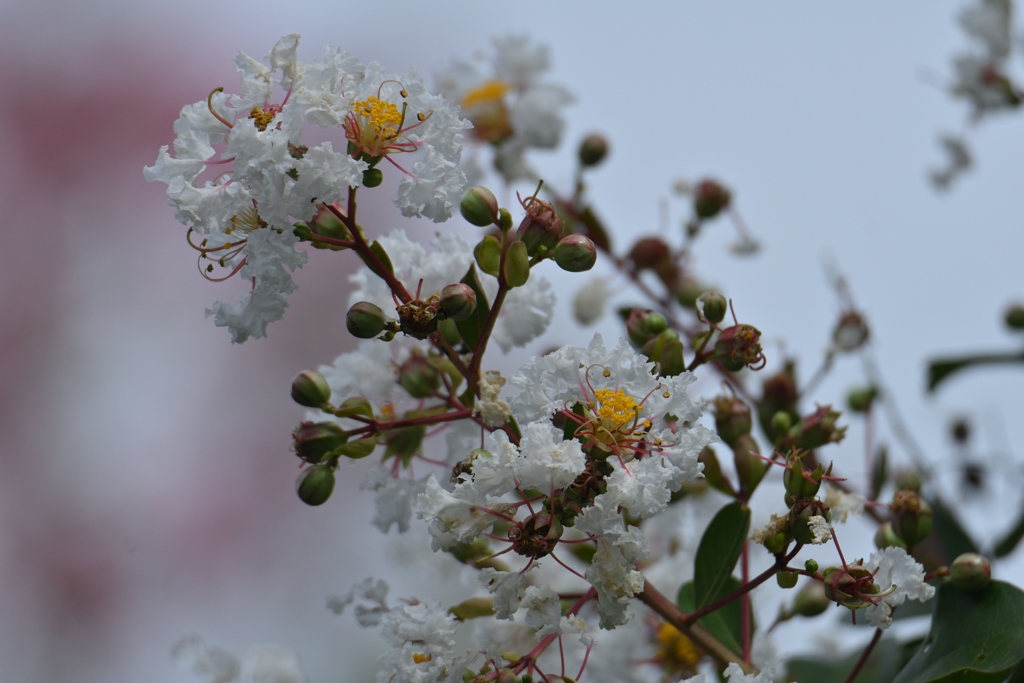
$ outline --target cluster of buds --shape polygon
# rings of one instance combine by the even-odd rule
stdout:
[[[397,306],[398,321],[390,320],[379,306],[369,302],[358,302],[349,309],[346,319],[347,330],[355,337],[365,339],[375,338],[383,332],[382,341],[391,341],[398,331],[418,339],[426,339],[438,329],[438,324],[449,319],[457,321],[465,320],[475,312],[478,300],[474,291],[468,284],[456,283],[445,286],[439,293],[432,295],[425,300],[415,299]]]
[[[626,322],[627,333],[632,343],[653,362],[658,363],[658,375],[663,376],[675,376],[681,374],[685,369],[683,358],[683,346],[677,331],[668,327],[666,319],[659,313],[643,309],[624,309],[623,316],[628,311]]]

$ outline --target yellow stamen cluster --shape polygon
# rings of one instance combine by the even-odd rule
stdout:
[[[356,112],[369,119],[370,124],[374,126],[379,134],[385,139],[395,138],[402,122],[402,115],[398,107],[394,104],[383,101],[374,96],[370,96],[365,100],[354,103],[354,108]]]
[[[271,112],[268,112],[258,107],[254,107],[251,112],[249,118],[254,119],[256,128],[260,131],[265,131],[269,124],[273,121],[275,114]]]
[[[655,638],[659,645],[658,652],[658,660],[671,672],[676,672],[682,670],[692,670],[701,658],[701,653],[696,647],[691,640],[670,624],[664,623],[660,627]]]
[[[485,82],[481,85],[466,92],[462,101],[462,108],[469,109],[480,104],[486,104],[500,101],[511,86],[503,82],[495,80]]]
[[[594,392],[600,405],[597,410],[597,416],[603,420],[607,420],[617,427],[633,420],[638,416],[642,408],[635,399],[620,390],[599,389]]]
[[[241,213],[231,218],[231,227],[224,231],[229,234],[237,231],[247,235],[259,227],[264,227],[268,224],[261,219],[255,206],[251,206]]]
[[[421,663],[428,662],[432,660],[432,655],[427,654],[413,653],[413,661],[418,664]]]

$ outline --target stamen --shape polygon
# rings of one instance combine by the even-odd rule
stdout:
[[[225,91],[223,87],[218,87],[211,91],[208,97],[207,104],[208,102],[208,108],[211,114],[217,119],[226,125],[230,128],[233,128],[233,124],[228,121],[220,115],[213,109],[212,102],[213,93]]]

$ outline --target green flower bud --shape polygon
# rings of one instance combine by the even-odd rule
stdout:
[[[784,589],[790,589],[796,586],[799,576],[796,572],[780,571],[776,574],[777,584]]]
[[[677,340],[672,340],[665,343],[661,351],[658,362],[658,375],[664,377],[671,377],[680,375],[685,371],[686,365],[683,356],[683,346],[681,341]]]
[[[446,286],[440,293],[440,306],[448,317],[457,321],[467,320],[475,311],[477,303],[475,291],[468,285],[460,283]]]
[[[652,312],[647,315],[646,322],[646,328],[649,333],[653,335],[659,334],[667,329],[667,321],[661,314]]]
[[[505,233],[512,228],[512,216],[508,209],[503,208],[499,210],[499,226],[502,232]]]
[[[920,491],[922,483],[920,478],[916,471],[909,469],[899,471],[895,478],[895,484],[899,490],[908,490],[916,492]]]
[[[705,319],[711,323],[717,324],[723,320],[727,311],[728,306],[728,302],[721,294],[714,292],[706,292],[697,299],[697,309],[702,312]]]
[[[440,385],[440,376],[436,368],[425,358],[419,355],[414,355],[404,362],[399,368],[398,375],[400,385],[414,398],[430,398]]]
[[[335,476],[332,469],[324,465],[315,465],[308,468],[301,473],[296,484],[297,494],[304,503],[311,506],[319,506],[326,502],[333,491],[335,483]]]
[[[293,432],[293,449],[299,457],[312,464],[320,463],[328,455],[347,442],[347,437],[344,431],[337,423],[331,422],[302,422]]]
[[[720,491],[729,495],[733,494],[732,488],[725,479],[722,473],[719,461],[714,451],[710,446],[706,446],[699,454],[699,462],[704,464],[703,474],[705,479],[710,486]]]
[[[478,227],[486,227],[498,222],[499,214],[498,202],[492,192],[484,187],[472,187],[464,193],[460,206],[460,211],[463,217],[470,223]]]
[[[806,617],[818,616],[827,610],[831,603],[825,592],[825,586],[821,581],[813,580],[808,582],[797,594],[794,599],[791,610],[794,614]],[[815,565],[815,572],[818,566]]]
[[[604,159],[608,152],[608,142],[604,137],[598,134],[592,133],[585,137],[581,143],[578,154],[580,162],[582,166],[594,166],[600,163]]]
[[[551,204],[542,200],[531,198],[524,203],[527,212],[516,233],[517,239],[526,245],[527,252],[531,257],[549,252],[555,249],[562,236],[563,230],[562,223]]]
[[[813,559],[809,559],[805,561],[805,567],[806,571],[813,574],[817,572],[819,568],[818,563]]]
[[[673,329],[667,329],[648,340],[640,350],[645,355],[652,361],[656,362],[660,361],[663,348],[670,342],[679,341],[679,334]]]
[[[771,422],[773,433],[781,435],[787,434],[792,427],[792,419],[788,412],[782,411],[778,411],[773,415]]]
[[[317,211],[312,220],[308,224],[312,234],[320,235],[329,238],[343,240],[351,240],[352,236],[348,229],[337,216],[328,208],[322,204],[317,205]]]
[[[694,211],[699,218],[704,219],[712,218],[728,207],[731,202],[731,193],[723,186],[716,181],[709,179],[705,179],[697,184],[694,190]]]
[[[892,529],[910,548],[928,536],[931,531],[933,514],[930,505],[919,496],[916,492],[908,490],[900,490],[895,493],[889,507],[892,514]]]
[[[658,274],[664,281],[673,270],[673,261],[671,249],[668,244],[658,237],[646,237],[638,240],[630,250],[628,257],[636,270],[651,270]]]
[[[585,236],[578,234],[572,234],[560,240],[554,250],[554,259],[558,266],[567,272],[583,272],[591,269],[596,264],[597,252],[594,242]]]
[[[793,500],[810,500],[816,496],[820,487],[823,475],[822,466],[819,464],[814,471],[808,474],[804,472],[802,461],[803,452],[793,450],[786,460],[786,469],[783,474],[784,486],[786,490],[786,501],[788,505]]]
[[[664,317],[649,310],[637,309],[632,309],[626,321],[626,328],[628,336],[634,345],[638,347],[642,347],[651,339],[665,329],[668,326],[662,326],[661,329],[651,329],[661,326],[661,323],[665,322]],[[656,315],[661,321],[652,322],[648,322]]]
[[[383,180],[383,174],[381,170],[376,168],[371,168],[363,171],[362,185],[368,188],[373,188],[379,186]]]
[[[1004,320],[1007,327],[1013,330],[1019,330],[1024,329],[1024,307],[1019,304],[1015,304],[1008,308],[1005,314]]]
[[[848,404],[851,410],[858,413],[863,413],[869,410],[878,395],[878,391],[876,387],[869,386],[855,389],[850,391],[847,397]]]
[[[887,547],[898,547],[906,549],[906,544],[893,530],[891,523],[887,521],[879,525],[874,536],[874,542],[877,548],[881,550]]]
[[[957,588],[971,591],[983,589],[988,585],[991,579],[991,565],[985,557],[976,553],[966,553],[957,557],[950,567],[950,582]]]
[[[714,414],[716,431],[721,439],[732,448],[740,436],[751,434],[752,424],[751,411],[747,404],[735,396],[722,396],[715,397],[712,404]]]
[[[367,302],[358,302],[349,309],[346,319],[346,325],[349,332],[357,338],[368,339],[375,337],[383,331],[386,324],[386,319],[382,310],[374,304]]]
[[[318,408],[330,400],[332,393],[331,389],[325,378],[318,372],[311,370],[305,370],[294,378],[291,388],[291,396],[296,403],[305,407]]]
[[[748,499],[768,471],[768,463],[754,454],[760,452],[760,448],[750,434],[743,434],[738,436],[732,446],[735,466],[741,490]]]
[[[474,248],[474,256],[477,264],[484,273],[497,277],[499,272],[501,247],[499,242],[495,237],[488,235],[481,240]]]
[[[866,322],[860,314],[851,311],[844,314],[837,323],[833,331],[833,346],[840,351],[854,351],[866,343],[871,333]]]
[[[506,284],[510,287],[519,287],[525,285],[528,280],[530,273],[530,261],[525,243],[521,241],[513,241],[508,248],[504,264],[504,274]]]
[[[840,416],[839,412],[832,410],[831,405],[819,407],[817,411],[801,420],[795,444],[798,448],[809,449],[818,448],[830,443],[838,443],[844,438],[847,427],[837,427],[836,423]]]

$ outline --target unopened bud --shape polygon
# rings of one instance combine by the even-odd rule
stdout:
[[[336,422],[302,422],[293,432],[293,449],[298,456],[310,463],[315,464],[319,463],[332,452],[347,442],[347,437],[344,431]]]
[[[769,464],[755,454],[760,452],[760,448],[750,434],[744,434],[737,437],[733,446],[734,463],[742,492],[749,498],[765,475]]]
[[[447,285],[440,293],[440,306],[448,317],[457,321],[461,321],[470,317],[475,311],[477,303],[476,294],[470,286],[462,283]]]
[[[517,239],[525,243],[529,255],[545,254],[555,249],[562,235],[563,229],[562,223],[551,204],[542,200],[531,198],[524,203],[527,212],[516,233]]]
[[[812,574],[817,572],[819,568],[817,561],[813,559],[809,559],[805,561],[805,567],[806,571]]]
[[[808,582],[797,594],[794,599],[791,610],[794,614],[806,617],[818,616],[827,610],[831,603],[826,595],[824,584],[816,579]],[[818,570],[816,564],[814,571]]]
[[[709,485],[718,490],[729,495],[733,494],[732,488],[724,478],[719,461],[714,451],[710,446],[706,446],[699,454],[699,462],[704,464],[703,474],[705,479]]]
[[[673,377],[682,374],[686,369],[686,364],[683,355],[683,345],[681,341],[677,340],[670,340],[664,344],[658,359],[658,375],[664,377]]]
[[[1024,307],[1019,304],[1016,304],[1007,309],[1004,319],[1007,327],[1014,330],[1019,330],[1024,329]]]
[[[844,438],[847,427],[838,427],[836,423],[840,416],[839,412],[832,410],[831,405],[818,407],[816,412],[804,418],[801,422],[799,428],[799,434],[796,439],[795,445],[800,448],[807,449],[815,449],[830,443],[838,443]]]
[[[646,237],[638,240],[630,250],[628,257],[638,271],[646,269],[661,273],[672,266],[672,254],[669,245],[660,238],[656,237]]]
[[[847,401],[851,410],[858,413],[863,413],[868,411],[878,395],[878,391],[876,387],[871,386],[854,389],[848,395]]]
[[[721,439],[731,447],[736,443],[737,439],[741,436],[750,434],[752,427],[751,411],[747,404],[735,396],[723,396],[715,397],[712,405],[714,414],[716,431]]]
[[[873,539],[876,546],[879,550],[889,547],[897,547],[905,549],[907,544],[893,531],[891,522],[887,521],[879,525],[876,531]]]
[[[713,218],[730,205],[731,199],[731,192],[714,180],[707,179],[698,183],[694,191],[694,210],[697,216],[703,219]]]
[[[788,433],[792,427],[792,417],[786,411],[777,411],[772,417],[771,422],[772,432],[777,435],[784,435]]]
[[[930,505],[919,496],[916,492],[908,490],[900,490],[895,493],[889,507],[892,514],[892,529],[907,545],[912,547],[927,537],[931,530],[933,514]]]
[[[314,465],[301,473],[296,484],[297,494],[304,503],[311,506],[318,506],[326,502],[333,491],[335,483],[335,476],[333,471],[330,467],[323,465]]]
[[[788,505],[791,500],[810,500],[816,496],[820,487],[823,474],[822,465],[818,465],[812,473],[805,473],[801,458],[803,453],[795,450],[786,458],[786,468],[783,474],[784,486],[786,490],[786,501]]]
[[[626,322],[626,327],[629,338],[637,347],[641,347],[652,338],[667,329],[667,322],[663,316],[650,310],[632,309]]]
[[[799,576],[796,572],[783,571],[779,571],[776,575],[777,582],[780,587],[784,589],[790,589],[796,586]]]
[[[309,221],[308,225],[312,233],[333,239],[346,240],[351,240],[352,236],[348,229],[335,213],[322,203],[317,206],[317,211],[312,220]]]
[[[920,477],[917,472],[911,469],[904,469],[897,473],[895,479],[895,484],[898,490],[907,490],[916,492],[920,492],[922,484]]]
[[[567,272],[583,272],[591,269],[596,262],[597,254],[596,246],[588,237],[578,234],[572,234],[560,240],[554,250],[554,259],[558,266]]]
[[[479,227],[486,227],[498,222],[499,212],[498,202],[492,192],[484,187],[472,187],[464,193],[460,206],[460,211],[463,217],[470,223]]]
[[[608,142],[604,137],[598,134],[592,133],[584,138],[579,149],[579,159],[582,166],[593,166],[598,164],[606,157],[608,150]]]
[[[648,357],[651,361],[660,362],[662,352],[666,344],[679,340],[679,335],[674,329],[666,329],[647,341],[641,349],[641,352]]]
[[[363,171],[362,185],[368,188],[378,187],[383,182],[383,174],[381,170],[376,168],[370,168]]]
[[[866,322],[858,312],[850,311],[841,317],[833,331],[833,346],[840,351],[852,351],[861,347],[869,339],[870,331]]]
[[[422,356],[412,356],[399,367],[398,375],[400,385],[414,398],[430,398],[440,385],[440,377],[438,372],[428,360]]]
[[[950,581],[955,587],[965,590],[979,590],[985,588],[991,580],[991,565],[985,557],[976,553],[965,553],[957,557],[950,567]]]
[[[704,317],[708,322],[716,324],[723,320],[727,311],[728,303],[724,296],[715,292],[707,292],[698,297],[697,307],[702,313]]]
[[[381,308],[369,302],[358,302],[349,309],[346,319],[346,325],[349,332],[357,338],[368,339],[375,337],[383,331],[386,324],[386,319]]]
[[[291,395],[294,401],[300,405],[307,407],[318,408],[330,400],[332,393],[331,389],[325,378],[318,372],[311,370],[306,370],[296,376],[292,383],[291,390]]]

